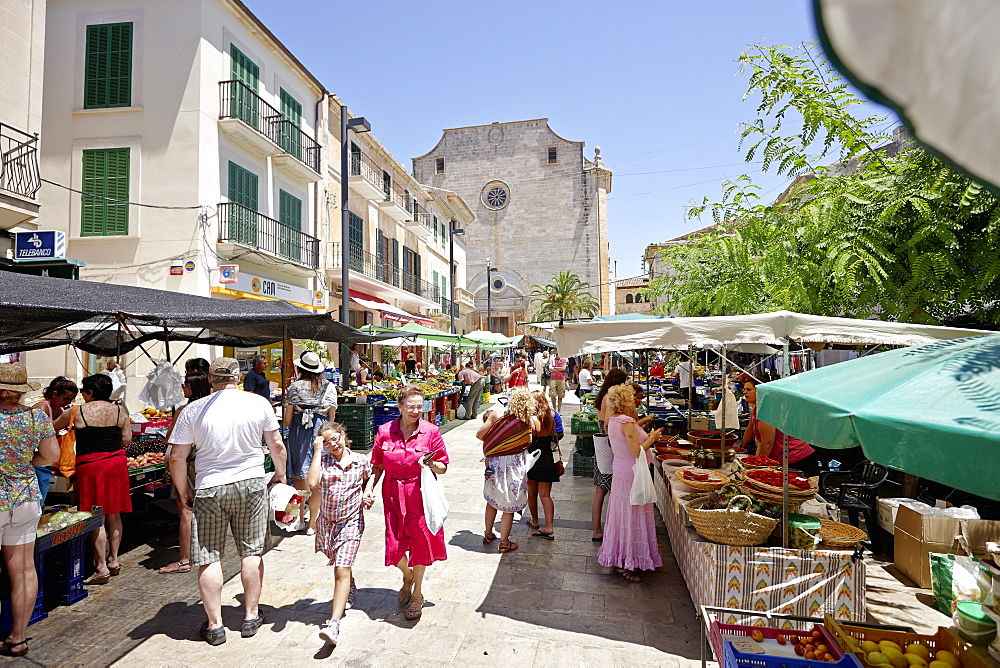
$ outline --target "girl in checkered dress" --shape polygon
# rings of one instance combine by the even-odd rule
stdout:
[[[340,623],[346,609],[352,606],[357,590],[351,572],[365,526],[363,510],[371,507],[371,501],[364,498],[372,470],[369,459],[351,451],[345,428],[340,423],[328,422],[321,426],[313,445],[314,453],[307,477],[309,488],[317,487],[321,497],[321,504],[316,526],[316,551],[324,553],[335,570],[335,585],[331,619],[324,623],[319,632],[322,640],[336,646]]]

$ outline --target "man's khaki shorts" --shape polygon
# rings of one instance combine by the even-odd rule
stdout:
[[[566,380],[549,380],[549,396],[552,397],[562,399],[566,393]]]

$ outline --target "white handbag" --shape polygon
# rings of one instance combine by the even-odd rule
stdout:
[[[609,475],[613,473],[613,468],[614,456],[611,448],[610,439],[607,434],[595,434],[593,437],[595,462],[598,472],[604,475]]]

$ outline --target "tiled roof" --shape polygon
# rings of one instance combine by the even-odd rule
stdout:
[[[617,288],[624,288],[647,287],[649,281],[648,277],[635,277],[616,281],[615,286]]]

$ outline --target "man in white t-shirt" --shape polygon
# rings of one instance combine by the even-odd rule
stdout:
[[[267,547],[269,525],[268,480],[264,467],[263,437],[270,452],[275,470],[270,483],[285,482],[286,455],[275,414],[269,402],[259,395],[238,390],[240,364],[234,359],[222,357],[212,361],[209,372],[214,394],[188,404],[176,419],[171,436],[170,472],[180,498],[193,509],[191,563],[199,568],[199,589],[208,620],[201,628],[202,638],[212,645],[221,645],[226,639],[221,612],[222,564],[227,528],[231,527],[241,561],[245,614],[241,632],[242,637],[253,637],[264,621],[258,608],[263,576],[262,556]],[[186,459],[195,443],[195,490],[188,489]]]
[[[685,359],[678,364],[675,368],[675,372],[677,376],[680,391],[687,398],[690,407],[694,392],[692,379],[695,372],[695,366],[693,362]]]

